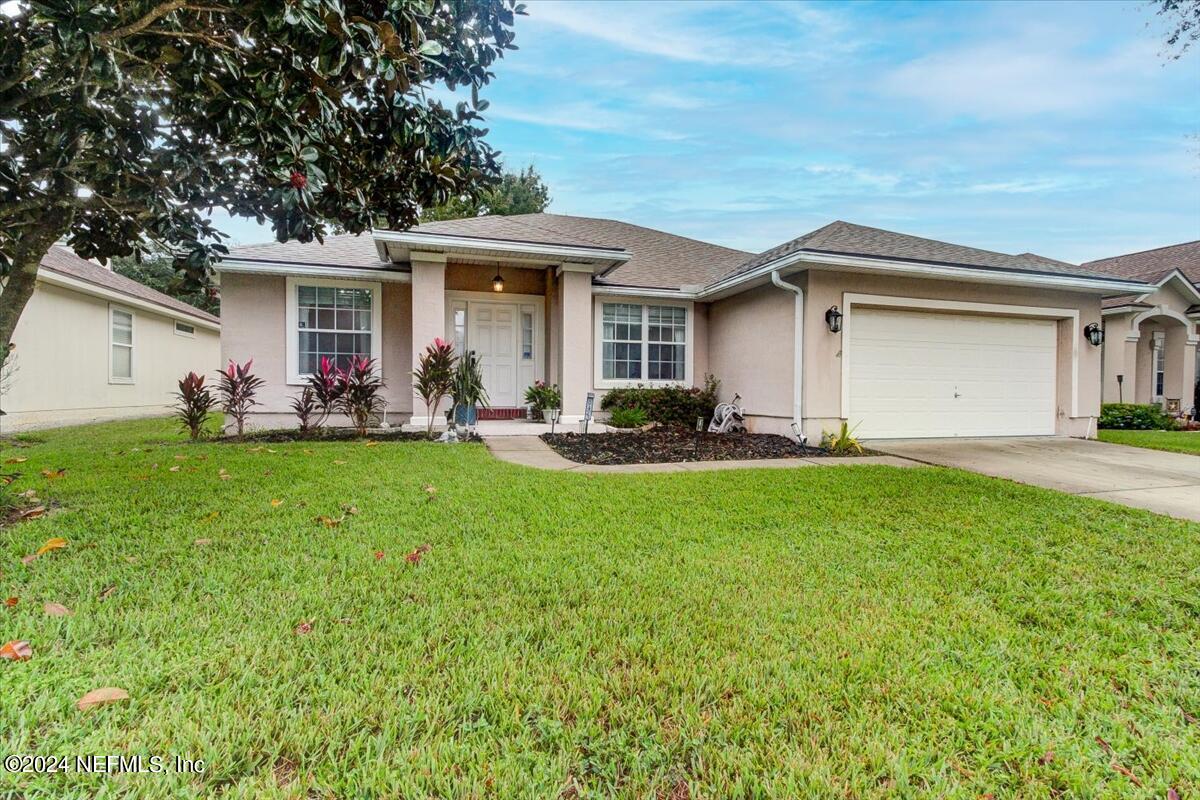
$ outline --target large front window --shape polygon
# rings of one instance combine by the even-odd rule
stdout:
[[[607,302],[602,304],[601,345],[601,379],[608,381],[686,381],[687,309],[681,306]]]
[[[289,382],[296,383],[318,371],[323,358],[328,358],[337,368],[346,369],[354,356],[379,358],[381,330],[380,284],[320,278],[289,278],[287,311],[289,344],[288,364]]]

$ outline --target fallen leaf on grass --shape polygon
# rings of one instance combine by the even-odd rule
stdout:
[[[1180,795],[1173,787],[1168,789],[1167,800],[1180,800]]]
[[[224,468],[220,468],[218,472],[218,476],[220,480],[229,480],[232,476],[228,474]]]
[[[28,500],[32,500],[36,499],[36,489],[30,488],[23,492],[18,495],[18,496]]]
[[[360,512],[356,505],[348,504],[341,504],[340,507],[346,514],[351,515],[356,515]]]
[[[295,633],[298,635],[307,635],[312,631],[313,627],[311,621],[302,621],[295,629]]]
[[[277,785],[281,790],[290,785],[296,778],[298,771],[297,765],[289,759],[281,756],[275,763],[272,770]]]
[[[136,564],[138,559],[134,556],[125,556],[125,559],[128,563],[132,564]]]
[[[43,607],[44,613],[52,617],[60,617],[69,616],[73,614],[72,610],[61,604],[53,602],[46,602]]]
[[[177,454],[174,456],[175,460],[182,461],[186,460],[188,456],[181,454]]]
[[[285,501],[281,499],[272,499],[270,502],[271,506],[276,508],[282,505]]]
[[[116,687],[105,687],[88,692],[76,702],[77,708],[82,711],[103,705],[128,700],[130,695],[124,690]]]
[[[415,564],[419,563],[423,555],[431,550],[431,545],[424,543],[419,546],[405,556],[407,562]]]
[[[68,543],[66,539],[59,537],[53,537],[45,542],[36,552],[34,556],[40,556],[50,551],[67,547]]]
[[[422,487],[427,494],[428,498],[431,501],[435,499],[437,492],[437,488],[430,484],[427,484]]]
[[[114,593],[117,587],[115,584],[106,587],[98,594],[98,599],[102,601],[106,599]]]
[[[380,443],[379,442],[374,440],[370,440],[366,442],[365,441],[365,446],[368,447],[372,447],[376,446]]]
[[[347,463],[345,460],[334,460],[331,462],[335,465],[343,465]]]
[[[0,647],[0,659],[18,661],[28,660],[32,658],[32,649],[28,641],[11,641]]]
[[[1111,756],[1113,753],[1113,749],[1109,743],[1099,736],[1096,736],[1094,740],[1105,752],[1107,754]]]
[[[1044,766],[1048,765],[1054,761],[1055,755],[1054,750],[1048,750],[1038,759],[1038,763]]]
[[[23,510],[18,515],[19,518],[25,520],[37,518],[44,515],[48,509],[43,505],[39,505],[34,507]]]
[[[66,468],[59,468],[55,470],[47,469],[43,469],[40,473],[45,477],[52,480],[65,477],[67,470]]]
[[[13,607],[17,605],[20,600],[16,597],[8,597],[4,602],[5,607]]]
[[[218,518],[220,513],[219,511],[213,511],[201,519],[201,521],[210,522]]]
[[[181,469],[182,468],[178,465],[174,465],[169,468],[168,471],[172,473],[176,473],[180,471]]]
[[[194,541],[194,545],[201,546],[212,544],[212,540],[207,538],[199,538]]]
[[[328,528],[338,527],[344,519],[344,515],[338,518],[333,518],[326,515],[319,515],[313,519]]]
[[[352,623],[353,619],[349,617],[343,617],[334,621],[339,624],[348,625]]]
[[[21,558],[22,563],[27,565],[30,564],[37,559],[37,554],[30,554]]]
[[[4,474],[0,474],[0,484],[7,486],[12,484],[22,473],[6,473]]]
[[[1127,768],[1120,764],[1114,762],[1109,766],[1114,770],[1128,778],[1135,786],[1142,787],[1142,782]]]
[[[28,461],[28,457],[11,457],[6,459],[4,463],[9,464],[16,464],[23,463]]]
[[[1181,708],[1180,710],[1183,716],[1186,721],[1192,724],[1200,724],[1200,718],[1197,718],[1196,716]]]
[[[375,551],[374,556],[376,561],[382,560],[385,556],[384,551]]]

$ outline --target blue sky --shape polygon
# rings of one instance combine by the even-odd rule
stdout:
[[[490,138],[512,168],[534,163],[552,190],[554,212],[615,218],[757,252],[837,219],[1007,252],[1031,251],[1075,262],[1200,238],[1200,52],[1166,62],[1157,21],[1139,0],[1090,3],[1059,3],[537,2],[517,26],[517,50],[503,59],[488,90]],[[242,242],[270,237],[240,223],[232,231]]]

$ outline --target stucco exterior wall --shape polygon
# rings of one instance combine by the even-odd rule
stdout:
[[[794,294],[772,286],[763,286],[709,304],[707,310],[708,370],[721,381],[721,400],[728,401],[738,392],[751,429],[760,432],[786,433],[791,422],[794,373],[794,329],[795,305]]]
[[[1152,363],[1151,342],[1156,332],[1163,335],[1165,346],[1164,398],[1180,399],[1182,411],[1191,408],[1198,367],[1197,345],[1200,341],[1195,320],[1187,319],[1186,314],[1195,297],[1181,289],[1172,281],[1142,299],[1145,306],[1133,311],[1108,314],[1105,318],[1106,337],[1103,393],[1105,402],[1118,402],[1120,398],[1126,402],[1153,403]],[[1119,390],[1116,380],[1118,373],[1125,377]]]
[[[1094,433],[1094,419],[1099,414],[1101,349],[1086,343],[1081,330],[1088,323],[1101,321],[1099,296],[1081,293],[985,284],[815,270],[808,274],[805,316],[805,429],[811,438],[819,438],[821,430],[830,430],[841,422],[841,353],[844,334],[831,334],[825,324],[824,313],[832,304],[844,309],[847,292],[895,297],[1076,310],[1079,314],[1079,332],[1070,320],[1059,320],[1056,393],[1057,429],[1060,434],[1082,436]],[[1078,415],[1073,415],[1073,349],[1078,361]]]
[[[220,366],[219,332],[201,327],[185,315],[172,316],[165,310],[160,314],[39,281],[14,332],[15,367],[0,405],[8,415],[0,418],[0,428],[5,432],[170,413],[178,381],[187,371],[210,373]],[[133,313],[133,383],[112,383],[109,370],[110,304]],[[195,326],[194,337],[177,335],[174,330],[175,319]]]
[[[220,347],[222,364],[233,358],[240,363],[254,358],[254,372],[265,381],[258,394],[259,403],[248,421],[249,427],[262,428],[295,427],[296,421],[289,401],[301,391],[301,385],[287,383],[287,358],[286,289],[286,279],[281,276],[222,273],[221,278],[223,325]],[[408,284],[384,282],[382,286],[381,333],[381,368],[386,387],[384,393],[389,421],[398,423],[408,419],[413,412],[410,366],[412,342],[412,290]],[[345,421],[334,419],[336,425]]]

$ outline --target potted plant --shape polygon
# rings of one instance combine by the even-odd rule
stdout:
[[[473,351],[469,351],[458,359],[452,378],[450,393],[454,411],[454,422],[456,426],[466,426],[472,429],[477,423],[477,408],[487,406],[488,400],[480,365],[480,360]]]
[[[532,410],[532,421],[543,421],[545,417],[544,412],[548,409],[561,408],[561,394],[557,385],[548,384],[544,381],[538,380],[526,390],[524,401]]]

